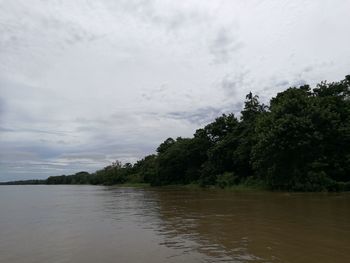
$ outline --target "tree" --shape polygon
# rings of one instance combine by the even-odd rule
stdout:
[[[144,158],[136,162],[134,166],[134,173],[133,177],[134,177],[133,181],[135,182],[144,183],[153,183],[156,179],[158,167],[158,163],[157,156],[155,155],[149,155]]]
[[[263,115],[257,123],[257,133],[258,141],[253,151],[253,161],[256,172],[265,179],[270,186],[275,189],[296,190],[331,190],[339,182],[349,181],[350,132],[349,125],[350,116],[349,99],[349,79],[340,82],[328,84],[324,82],[311,91],[309,86],[303,86],[299,88],[290,88],[279,94],[271,100],[270,111]]]

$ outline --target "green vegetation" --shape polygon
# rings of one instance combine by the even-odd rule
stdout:
[[[33,179],[35,180],[22,180],[18,181],[4,182],[0,182],[0,185],[37,185],[46,184],[46,180],[37,180]]]
[[[81,172],[73,175],[49,177],[45,183],[50,184],[99,184],[110,185],[127,183],[138,184],[146,183],[154,186],[169,185],[186,185],[215,186],[222,188],[248,188],[295,191],[350,191],[350,76],[346,76],[344,80],[332,83],[322,82],[312,89],[307,85],[287,89],[271,99],[269,107],[260,103],[258,96],[248,93],[240,118],[230,114],[224,114],[211,123],[195,132],[193,138],[167,138],[157,149],[156,154],[147,156],[134,164],[116,162],[92,174]]]

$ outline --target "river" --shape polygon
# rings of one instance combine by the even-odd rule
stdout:
[[[0,186],[0,263],[59,263],[72,262],[76,263],[143,262],[155,263],[178,262],[272,262],[295,263],[350,262],[350,194],[242,192],[235,192],[212,190],[192,190],[181,188],[135,188],[92,186]]]

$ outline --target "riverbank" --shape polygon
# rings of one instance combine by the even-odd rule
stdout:
[[[240,192],[271,192],[273,191],[269,190],[267,186],[260,184],[247,184],[243,183],[241,184],[224,187],[219,187],[218,185],[202,186],[199,184],[194,183],[190,184],[180,185],[182,184],[177,184],[158,186],[152,186],[151,184],[145,183],[125,183],[123,184],[117,184],[111,185],[111,187],[132,188],[149,188],[168,189],[191,190],[197,191],[198,190],[213,190],[217,191]]]
[[[325,188],[317,191],[304,191],[289,189],[290,190],[282,189],[273,189],[267,185],[263,181],[250,179],[237,184],[231,185],[224,184],[218,185],[202,185],[198,183],[182,184],[153,185],[149,183],[133,182],[128,182],[116,184],[102,184],[80,183],[49,183],[45,180],[12,181],[10,182],[0,182],[0,186],[3,185],[11,186],[12,185],[94,185],[114,187],[127,188],[151,188],[172,189],[174,188],[192,190],[205,190],[205,189],[222,191],[241,192],[301,192],[313,192],[317,193],[326,192],[350,192],[350,183],[337,183],[332,186],[331,190]]]

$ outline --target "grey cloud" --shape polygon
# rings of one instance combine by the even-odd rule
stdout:
[[[153,22],[157,24],[162,24],[166,27],[168,31],[175,31],[179,29],[183,29],[185,27],[197,25],[195,26],[199,26],[204,23],[208,23],[211,19],[210,15],[205,14],[201,14],[195,11],[185,12],[184,13],[185,10],[181,11],[183,12],[178,11],[174,11],[171,16],[164,15],[162,16],[156,16],[153,18]]]
[[[305,72],[309,72],[313,70],[314,70],[314,66],[310,66],[312,65],[306,67],[302,70]]]
[[[2,160],[36,160],[42,158],[49,158],[57,156],[60,153],[61,149],[45,146],[47,145],[40,145],[34,142],[35,143],[27,143],[27,145],[18,145],[18,143],[15,147],[14,145],[10,143],[4,144],[6,143],[2,143],[3,148],[2,148],[0,153],[2,156]]]
[[[16,180],[18,176],[27,174],[34,178],[45,178],[48,176],[62,174],[62,173],[67,174],[74,173],[80,170],[86,170],[92,172],[106,165],[110,162],[107,158],[105,154],[88,153],[84,152],[68,153],[65,151],[61,152],[56,149],[55,150],[45,147],[28,146],[26,147],[21,147],[6,149],[0,153],[0,168],[1,180]]]
[[[260,98],[263,103],[268,104],[269,100],[273,97],[276,96],[276,92],[282,91],[290,87],[299,87],[299,86],[307,84],[305,80],[301,78],[301,74],[295,74],[294,76],[289,79],[280,79],[276,76],[277,77],[272,77],[269,81],[269,85],[264,86],[262,90],[259,95],[260,95]]]
[[[17,180],[25,178],[45,179],[49,176],[53,176],[63,174],[72,174],[82,170],[86,170],[92,172],[96,170],[101,167],[101,163],[87,162],[76,162],[78,161],[70,162],[52,162],[47,161],[37,162],[29,162],[17,161],[14,163],[9,163],[1,164],[0,167],[1,181],[8,181]]]
[[[231,97],[235,95],[240,91],[247,88],[251,83],[248,76],[249,72],[248,70],[244,70],[236,74],[228,74],[224,76],[220,84],[226,95]]]
[[[296,80],[292,82],[290,86],[293,87],[297,87],[307,84],[307,81],[302,79],[298,80]]]
[[[278,81],[275,85],[278,87],[287,88],[289,84],[289,81],[287,80],[280,80],[282,81]]]
[[[243,42],[239,41],[236,36],[233,36],[232,32],[226,29],[222,28],[217,33],[214,39],[210,45],[209,49],[214,58],[214,63],[225,63],[229,62],[232,56],[233,52],[237,51],[243,47],[244,46]]]
[[[56,131],[44,130],[34,129],[20,128],[16,129],[14,128],[0,127],[0,131],[6,132],[17,133],[23,133],[21,132],[28,133],[45,134],[54,135],[63,136],[73,133],[70,131]]]
[[[303,74],[299,73],[297,74],[296,74],[289,79],[282,79],[282,80],[277,77],[271,79],[270,81],[270,85],[267,87],[265,87],[265,90],[271,90],[271,88],[277,89],[278,90],[282,90],[286,89],[290,87],[298,87],[307,84],[307,81],[304,79],[302,77]],[[303,72],[305,72],[304,69]]]
[[[35,153],[18,149],[5,149],[5,151],[1,151],[0,154],[0,163],[13,162],[17,161],[18,160],[39,160],[39,155],[38,157]]]
[[[64,140],[58,140],[54,142],[58,143],[56,144],[63,145],[69,145],[69,142]]]
[[[169,95],[167,91],[169,91],[168,87],[166,83],[162,83],[162,84],[150,90],[146,93],[142,93],[141,96],[144,99],[148,101],[156,100],[159,99],[163,98],[168,95]]]
[[[8,128],[4,127],[0,127],[0,132],[15,132],[15,130],[13,129]]]
[[[83,152],[85,153],[65,153],[59,156],[59,158],[70,160],[86,160],[86,159],[90,160],[99,161],[105,161],[106,159],[106,155],[104,154],[93,153],[89,153]]]
[[[107,1],[106,3],[108,7],[112,7],[112,10],[118,10],[122,8],[127,13],[133,15],[137,19],[141,19],[147,23],[151,23],[153,26],[165,28],[168,32],[172,32],[187,27],[194,26],[198,26],[203,23],[209,23],[212,17],[207,13],[203,12],[199,12],[195,9],[179,8],[170,8],[162,9],[158,7],[156,1],[152,0],[127,0],[125,1]]]
[[[221,107],[205,107],[196,109],[192,111],[186,111],[170,112],[165,115],[165,117],[170,118],[182,120],[185,120],[192,123],[196,123],[198,126],[206,124],[212,121],[217,117],[225,113],[233,113],[237,114],[241,109],[241,103],[236,103],[234,104],[224,105]]]
[[[96,145],[87,145],[82,148],[80,153],[75,153],[62,155],[60,158],[70,158],[71,161],[75,160],[88,159],[101,163],[97,169],[103,168],[105,166],[116,160],[119,160],[123,162],[134,162],[146,155],[153,153],[155,149],[155,143],[151,141],[130,141],[118,140],[118,138],[114,138],[114,140],[103,138],[103,143]],[[84,154],[87,153],[91,152],[91,154]],[[108,141],[108,143],[105,142]]]
[[[1,96],[0,98],[0,124],[1,122],[1,118],[3,114],[5,111],[5,101]],[[1,86],[1,82],[0,84]]]
[[[50,36],[55,36],[56,40],[60,40],[59,44],[63,47],[65,43],[69,45],[84,41],[90,41],[102,36],[88,30],[77,22],[67,16],[64,19],[60,12],[62,6],[57,5],[57,13],[47,12],[37,12],[31,9],[27,9],[27,15],[21,14],[22,19],[12,20],[10,24],[1,27],[2,31],[6,38],[2,38],[3,41],[0,41],[1,47],[8,49],[23,50],[26,39],[24,38],[29,38],[34,42],[36,37],[42,41],[49,42],[51,38]],[[12,12],[20,12],[20,8],[12,8]],[[32,15],[35,19],[30,17]]]

